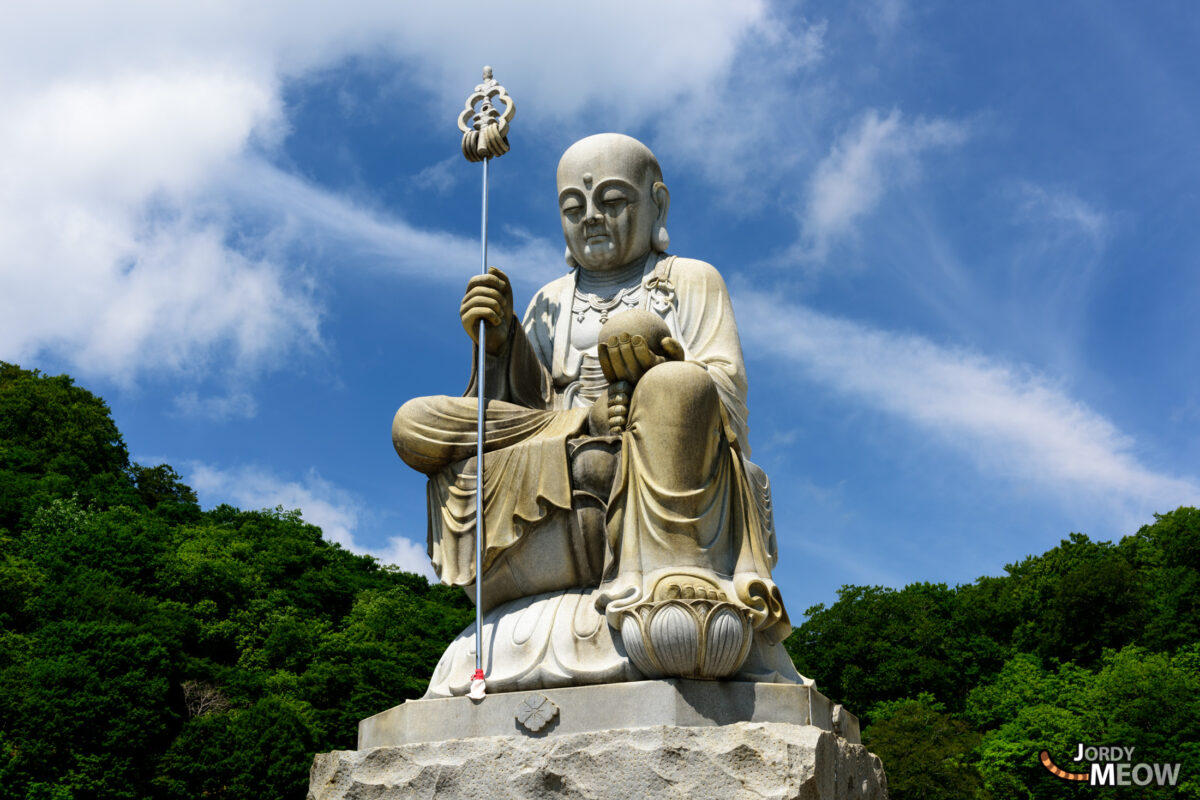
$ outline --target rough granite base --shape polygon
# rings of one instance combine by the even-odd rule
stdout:
[[[549,798],[604,800],[663,798],[674,800],[762,800],[766,798],[818,800],[886,800],[886,780],[880,760],[863,747],[811,725],[746,722],[714,727],[663,726],[600,731],[549,738],[487,737],[318,754],[311,771],[308,800],[457,800]]]
[[[360,722],[358,750],[318,754],[311,770],[309,800],[399,800],[406,798],[588,798],[596,800],[635,798],[809,798],[813,800],[883,800],[887,795],[882,763],[860,744],[858,720],[811,687],[802,685],[676,680],[664,680],[493,694],[478,702],[463,698],[410,701]]]

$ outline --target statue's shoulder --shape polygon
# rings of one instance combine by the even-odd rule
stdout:
[[[564,291],[573,290],[575,278],[574,273],[570,272],[545,284],[533,294],[527,308],[526,319],[535,313],[547,314],[552,313],[552,308],[557,306]]]
[[[575,281],[575,272],[569,272],[544,285],[537,291],[537,295],[543,295],[555,297],[568,287],[573,288]]]
[[[678,287],[682,288],[692,284],[705,287],[718,287],[725,291],[725,282],[720,272],[710,263],[697,259],[676,256],[670,266],[670,280]]]

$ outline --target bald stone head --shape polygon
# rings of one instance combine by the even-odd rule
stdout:
[[[605,133],[584,138],[569,147],[560,160],[557,171],[558,195],[563,231],[569,253],[577,264],[585,270],[600,272],[618,270],[636,261],[643,261],[652,249],[665,250],[667,243],[665,224],[670,195],[662,181],[661,169],[652,152],[638,140],[621,134]]]

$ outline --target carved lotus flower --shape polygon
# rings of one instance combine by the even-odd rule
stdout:
[[[642,604],[623,612],[620,633],[628,655],[641,672],[650,677],[668,677],[718,679],[734,675],[747,658],[752,641],[753,631],[746,613],[739,607],[729,602],[704,599],[673,599]]]

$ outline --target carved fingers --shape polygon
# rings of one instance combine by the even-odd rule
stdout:
[[[666,357],[655,354],[643,336],[622,333],[598,344],[598,355],[602,371],[609,382],[622,381],[635,385],[650,368],[666,361]]]
[[[607,399],[608,423],[612,433],[621,433],[627,425],[629,404],[633,389],[631,384],[621,379],[609,385]]]
[[[507,343],[509,331],[513,318],[512,290],[507,276],[495,267],[489,267],[488,274],[475,276],[470,279],[460,307],[460,315],[464,329],[477,342],[479,323],[483,322],[485,326],[485,347],[491,355],[498,355]]]
[[[611,384],[618,380],[610,355],[607,341],[601,340],[597,344],[598,355],[598,359],[603,373],[607,381]]]
[[[686,360],[684,349],[680,342],[669,336],[662,339],[661,346],[665,354],[670,360],[681,361]]]

